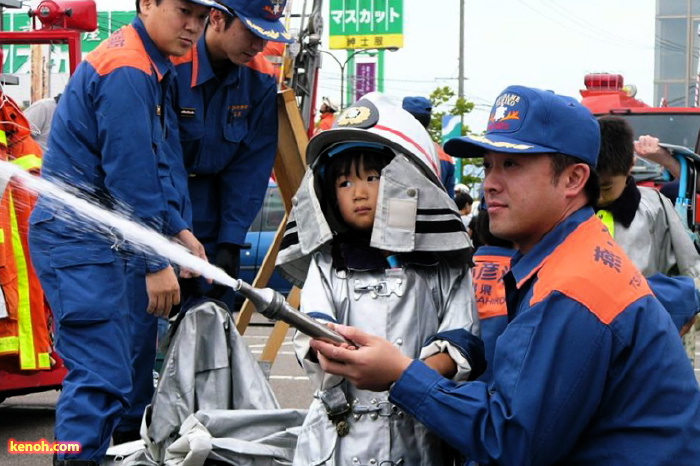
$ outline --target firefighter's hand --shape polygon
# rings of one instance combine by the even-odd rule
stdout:
[[[361,331],[355,328],[342,325],[328,325],[358,346],[354,347],[343,345],[338,346],[316,339],[311,341],[311,347],[316,350],[320,365],[324,371],[343,377],[359,388],[374,391],[386,391],[392,383],[399,379],[401,375],[412,362],[411,358],[403,354],[399,348],[387,340]]]
[[[204,246],[196,238],[191,231],[186,229],[179,232],[175,237],[178,242],[184,246],[194,255],[207,262],[207,258]],[[190,278],[198,276],[200,274],[190,269],[180,268],[180,278]],[[211,279],[207,281],[211,284]]]
[[[180,304],[180,290],[177,277],[171,265],[157,272],[146,274],[146,287],[149,300],[147,311],[159,317],[167,317],[173,305]]]

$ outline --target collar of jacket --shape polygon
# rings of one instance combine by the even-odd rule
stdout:
[[[641,199],[641,194],[635,182],[633,177],[628,177],[623,191],[617,199],[607,206],[603,207],[596,207],[596,212],[601,209],[609,211],[612,214],[614,221],[618,222],[628,229],[636,215]]]
[[[383,270],[391,267],[387,258],[381,250],[366,246],[355,244],[348,242],[342,242],[339,249],[345,266],[349,270],[360,271]],[[399,253],[394,255],[399,266],[409,265],[408,264],[428,267],[436,265],[438,262],[434,254],[430,253],[414,252],[409,253]]]
[[[217,77],[212,65],[206,43],[206,34],[207,30],[205,30],[195,47],[192,66],[198,68],[192,72],[196,79],[192,84],[193,87],[202,85],[212,80],[216,80]],[[241,66],[231,63],[231,68],[223,80],[222,85],[226,86],[238,83],[240,79],[240,74]]]
[[[557,225],[538,242],[526,255],[519,252],[515,253],[511,262],[511,272],[514,278],[518,288],[534,274],[540,269],[546,260],[559,245],[581,224],[589,219],[594,215],[593,209],[587,206],[578,210],[566,218]]]
[[[174,66],[169,59],[169,58],[160,52],[146,30],[142,21],[137,15],[132,22],[132,25],[138,34],[151,61],[158,75],[159,82],[169,71],[174,71]]]

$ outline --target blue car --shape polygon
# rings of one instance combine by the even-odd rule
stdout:
[[[279,191],[276,184],[271,182],[268,186],[263,205],[253,222],[246,236],[245,244],[241,251],[240,264],[240,278],[247,283],[252,284],[273,241],[277,230],[285,215],[285,208]],[[271,288],[286,296],[292,288],[292,284],[275,271],[267,285]]]

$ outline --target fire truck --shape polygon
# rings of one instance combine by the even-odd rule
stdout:
[[[669,107],[664,102],[659,106],[655,107],[635,98],[636,90],[635,86],[625,85],[623,76],[619,74],[601,73],[593,73],[585,76],[584,81],[585,88],[581,90],[582,104],[588,108],[597,116],[612,114],[625,118],[633,128],[635,136],[650,135],[657,137],[682,165],[679,180],[680,189],[675,203],[676,209],[693,235],[697,246],[700,227],[700,197],[696,192],[697,179],[700,166],[700,107]],[[658,187],[669,179],[663,168],[638,157],[632,172],[638,184]]]
[[[61,388],[67,370],[53,346],[52,316],[29,258],[28,241],[28,217],[37,196],[11,180],[0,191],[0,402],[8,397]],[[0,31],[0,44],[67,44],[69,51],[69,70],[72,75],[81,58],[80,39],[82,32],[94,31],[97,27],[97,12],[94,0],[44,0],[29,12],[33,25],[31,30],[18,32]],[[0,88],[0,98],[4,102],[0,109],[0,159],[17,165],[30,172],[38,172],[41,164],[41,149],[32,139],[28,121],[15,101]],[[16,0],[0,0],[0,8],[20,8],[22,3]],[[16,83],[15,76],[0,75],[3,83]]]

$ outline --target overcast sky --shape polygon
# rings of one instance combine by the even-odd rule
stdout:
[[[624,74],[625,82],[637,85],[639,98],[651,104],[653,97],[655,0],[465,0],[465,96],[477,104],[477,109],[466,121],[474,131],[483,130],[491,103],[502,89],[511,84],[520,84],[550,89],[560,93],[578,97],[585,73],[602,71]],[[385,92],[399,99],[407,95],[427,95],[437,87],[448,85],[456,91],[459,61],[459,0],[403,0],[404,17],[404,48],[394,53],[386,53]],[[340,67],[331,59],[325,59],[319,82],[319,94],[340,97]],[[98,10],[129,10],[134,8],[134,0],[97,0]],[[290,0],[294,11],[300,10],[305,0]],[[339,61],[345,61],[345,51],[337,51]],[[326,48],[328,43],[326,26],[322,47]],[[324,9],[326,25],[328,21],[328,0]]]

